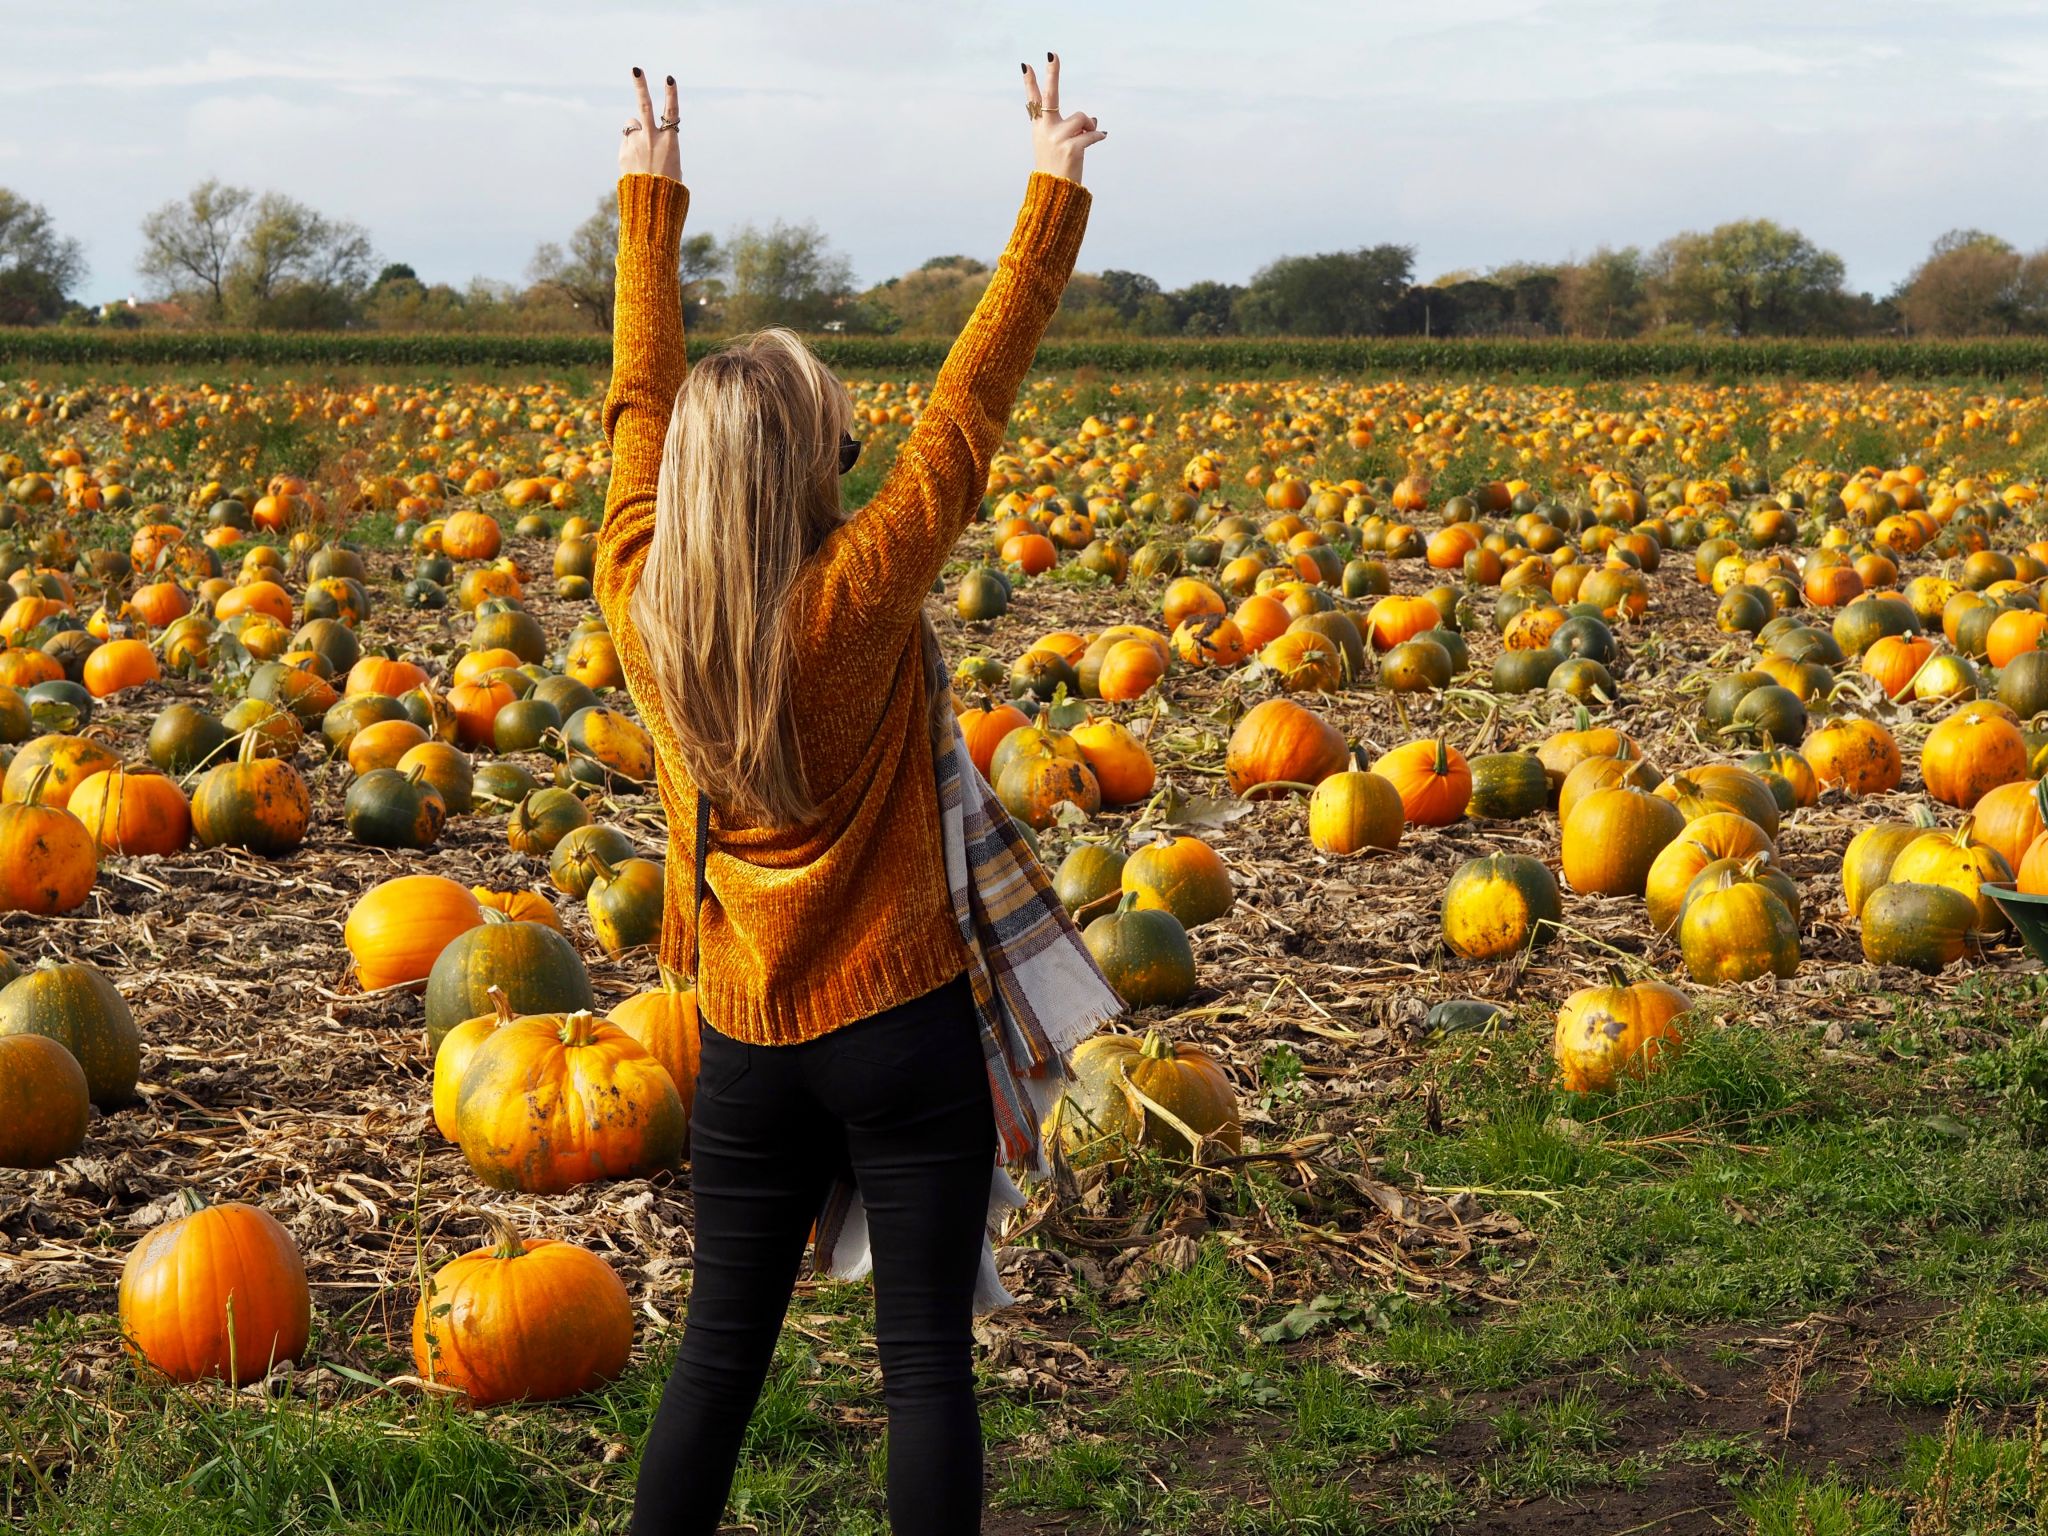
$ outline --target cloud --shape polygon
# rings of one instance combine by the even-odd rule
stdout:
[[[213,0],[203,30],[178,8],[73,0],[8,27],[25,55],[77,61],[10,84],[39,111],[79,96],[120,105],[36,146],[0,142],[8,179],[87,243],[98,281],[113,291],[130,282],[140,216],[209,174],[284,192],[368,226],[380,251],[436,280],[518,276],[539,241],[563,235],[609,187],[631,63],[678,71],[686,88],[685,164],[698,228],[813,217],[872,281],[945,250],[993,254],[1007,230],[1028,155],[1014,61],[1066,44],[1069,102],[1097,112],[1112,133],[1088,170],[1097,198],[1084,264],[1143,269],[1171,285],[1206,276],[1240,279],[1277,254],[1394,240],[1415,245],[1424,274],[1636,243],[1754,213],[1786,219],[1843,254],[1855,285],[1888,288],[1945,228],[1980,223],[2027,247],[2048,244],[2048,208],[2011,196],[2005,166],[2037,162],[2048,138],[2048,14],[2031,0],[1862,0],[1857,6],[1765,0],[1487,0],[1434,8],[1376,0],[1045,0],[1027,11],[924,0],[676,0],[656,6],[582,0],[570,25],[558,3],[370,0],[320,7]]]

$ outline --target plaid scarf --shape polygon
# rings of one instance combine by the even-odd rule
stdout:
[[[949,889],[969,961],[968,970],[986,1060],[999,1138],[988,1213],[991,1229],[1024,1198],[1004,1166],[1013,1165],[1029,1178],[1046,1172],[1039,1130],[1068,1078],[1066,1057],[1079,1042],[1124,1011],[1122,1003],[1096,965],[1020,830],[972,762],[955,715],[935,632],[925,620],[923,639],[931,734]],[[854,1181],[842,1176],[829,1192],[817,1223],[814,1256],[815,1271],[842,1279],[863,1278],[873,1265],[865,1213]],[[975,1297],[977,1315],[1014,1301],[999,1280],[991,1245],[985,1240]]]

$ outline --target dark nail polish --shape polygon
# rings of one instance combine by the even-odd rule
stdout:
[[[1028,64],[1020,62],[1020,71],[1028,76]]]
[[[636,79],[642,78],[643,72],[639,67],[634,67],[632,73]]]
[[[676,83],[675,78],[671,75],[666,77],[667,86],[674,87]]]
[[[1047,57],[1048,64],[1054,62],[1054,54],[1048,50]]]

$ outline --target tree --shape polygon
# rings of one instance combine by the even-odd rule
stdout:
[[[711,233],[701,233],[682,239],[679,255],[679,280],[682,303],[686,322],[692,326],[699,325],[724,296],[725,288],[721,275],[726,267],[726,254]]]
[[[1381,333],[1412,278],[1413,247],[1384,244],[1351,251],[1282,258],[1259,270],[1237,300],[1233,312],[1238,328],[1249,333],[1348,336]]]
[[[25,324],[54,319],[64,313],[71,293],[87,269],[79,241],[58,235],[45,209],[5,188],[0,188],[0,323]]]
[[[229,186],[211,178],[197,185],[184,199],[167,203],[145,217],[142,226],[144,248],[137,265],[158,297],[169,298],[192,293],[209,316],[216,319],[225,311],[228,276],[255,195],[246,189]]]
[[[1706,233],[1685,232],[1663,243],[1652,257],[1649,275],[1669,319],[1740,335],[1799,332],[1820,328],[1841,295],[1845,268],[1840,257],[1819,247],[1802,234],[1765,218],[1724,224]]]
[[[560,295],[600,331],[611,330],[615,291],[615,268],[619,215],[616,191],[601,197],[595,211],[572,232],[565,245],[548,242],[538,247],[529,265],[529,276],[535,285]]]
[[[1175,329],[1183,334],[1210,336],[1226,334],[1234,329],[1233,311],[1244,291],[1243,286],[1203,279],[1173,291],[1168,297],[1172,307]]]
[[[992,273],[985,262],[965,256],[933,257],[911,272],[878,285],[863,295],[863,301],[878,308],[885,317],[881,330],[919,336],[952,336],[960,331],[984,291]]]
[[[2010,331],[2019,320],[2019,285],[2024,258],[2008,242],[1984,231],[1952,230],[1935,241],[1927,258],[1903,282],[1894,300],[1911,330],[1942,335],[1978,335]]]
[[[803,329],[819,329],[852,294],[852,271],[848,258],[832,250],[829,240],[814,223],[794,225],[779,221],[766,228],[744,225],[725,242],[726,267],[730,275],[724,302],[724,321],[733,330],[750,330],[774,324]]]
[[[281,193],[264,193],[252,207],[227,278],[230,304],[244,318],[258,325],[317,326],[345,323],[349,308],[367,286],[373,260],[367,232],[351,222],[330,220],[309,206]]]
[[[1145,301],[1161,293],[1161,287],[1157,281],[1142,273],[1113,269],[1101,272],[1100,277],[1110,304],[1125,321],[1133,321],[1137,316]]]
[[[388,263],[380,271],[371,285],[372,291],[382,289],[394,282],[404,281],[419,282],[416,270],[406,263]]]
[[[1571,334],[1604,338],[1633,335],[1641,330],[1647,317],[1648,295],[1645,261],[1639,248],[1631,246],[1617,250],[1602,246],[1584,260],[1568,264],[1560,270],[1559,309],[1561,327]]]

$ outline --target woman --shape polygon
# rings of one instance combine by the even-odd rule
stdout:
[[[684,1339],[643,1455],[633,1529],[643,1535],[715,1531],[812,1225],[836,1179],[849,1172],[863,1202],[877,1289],[877,1334],[889,1419],[888,1502],[894,1532],[959,1534],[979,1529],[983,1457],[972,1383],[971,1320],[998,1142],[986,1053],[942,835],[922,606],[955,541],[975,515],[1018,388],[1075,263],[1090,199],[1079,183],[1085,150],[1105,136],[1090,116],[1060,112],[1057,58],[1045,78],[1023,71],[1036,164],[1012,238],[887,478],[867,508],[842,509],[838,481],[856,454],[848,392],[793,334],[766,331],[685,369],[677,270],[687,193],[681,184],[674,78],[660,120],[637,68],[638,117],[622,133],[614,375],[604,411],[613,471],[594,584],[636,704],[657,745],[658,784],[671,829],[663,961],[697,973],[703,1040],[691,1138],[696,1255]]]

